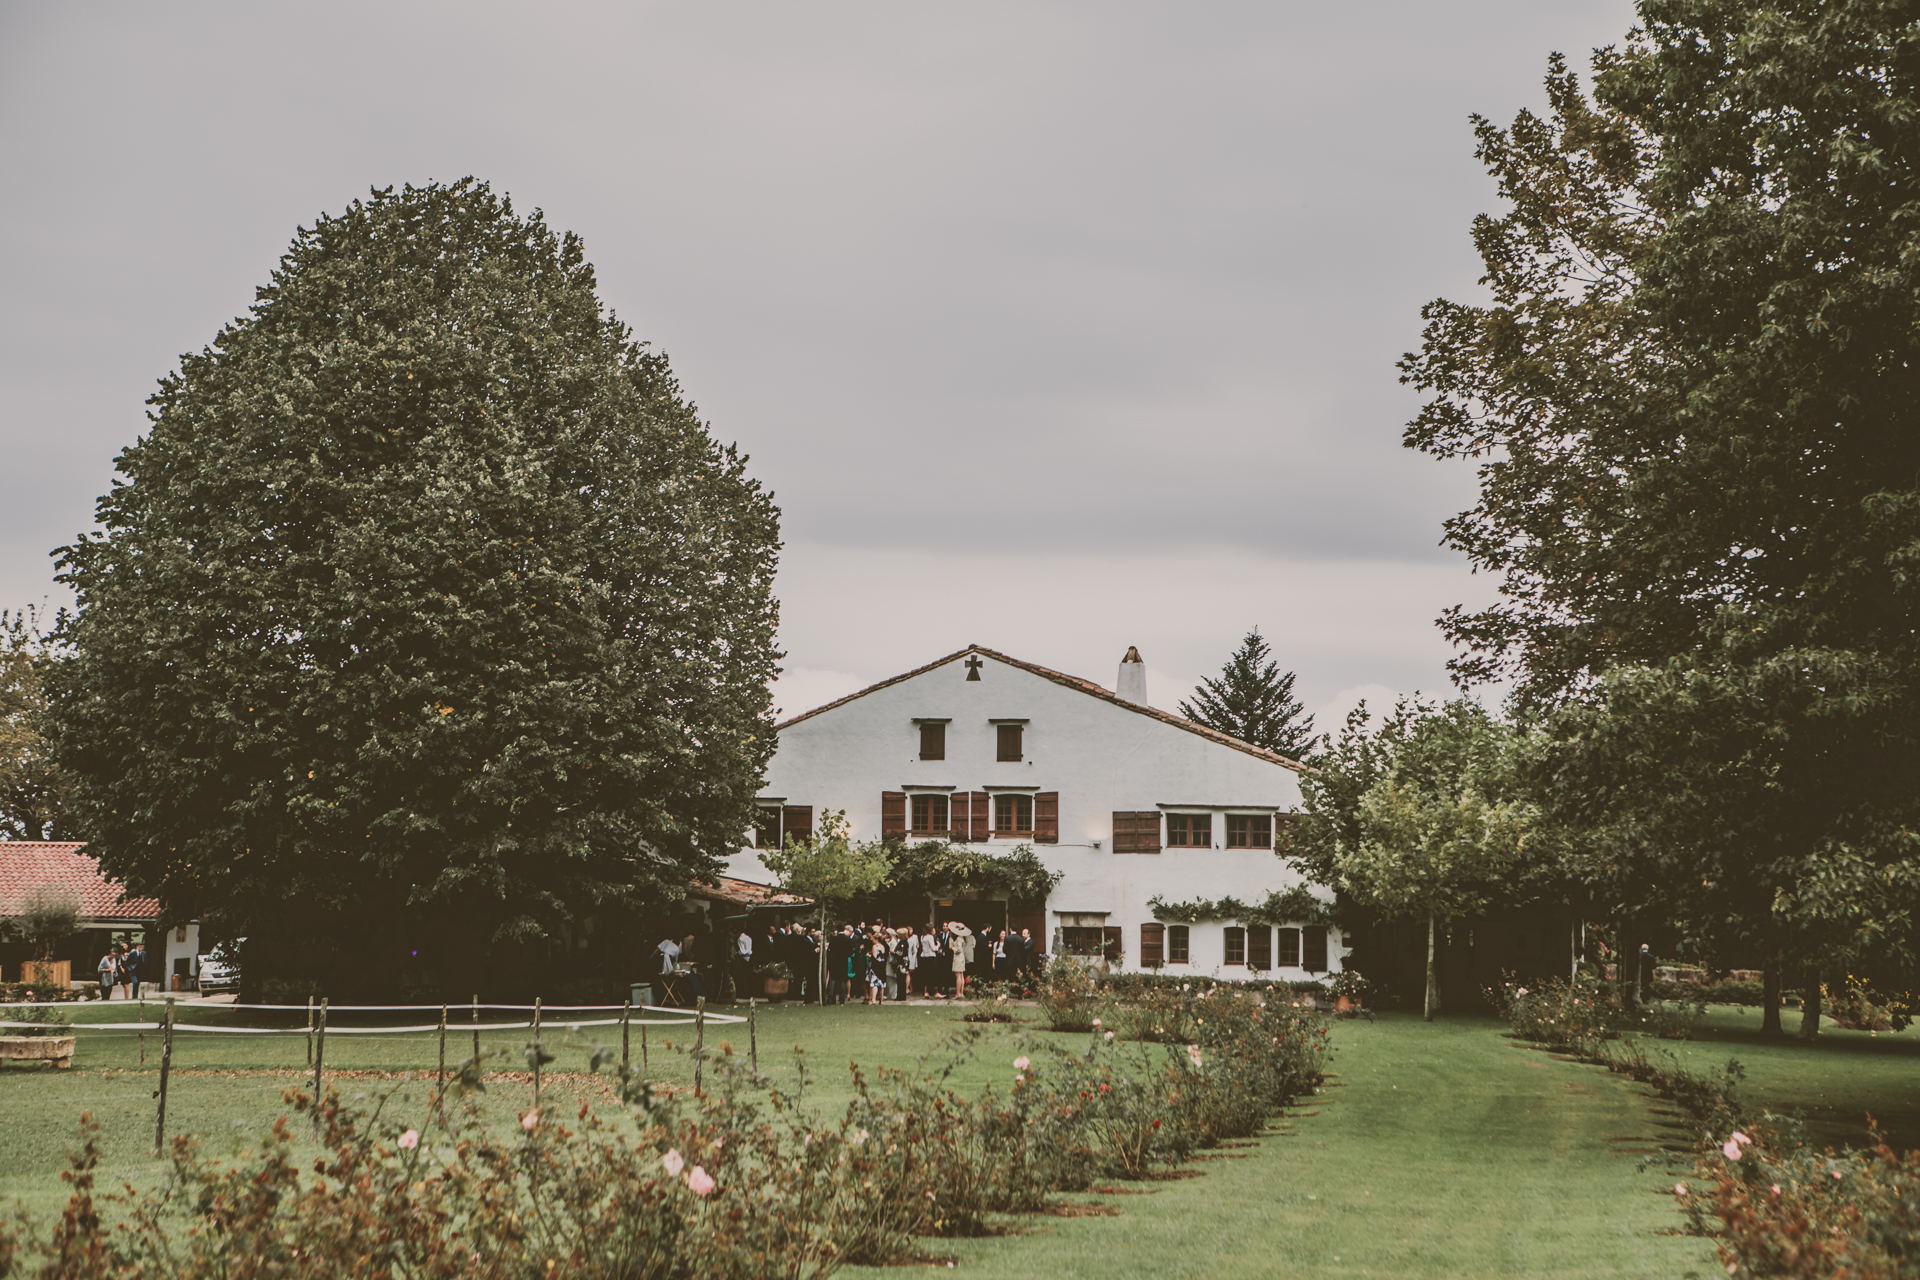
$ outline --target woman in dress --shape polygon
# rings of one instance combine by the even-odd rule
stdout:
[[[951,964],[955,987],[955,999],[965,999],[968,953],[972,948],[972,931],[960,921],[949,922],[947,927],[951,952]]]

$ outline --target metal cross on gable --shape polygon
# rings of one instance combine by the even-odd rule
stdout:
[[[968,670],[966,681],[981,681],[980,671],[984,665],[982,659],[977,655],[970,655],[963,664]]]

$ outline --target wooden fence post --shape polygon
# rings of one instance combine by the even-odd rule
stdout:
[[[313,1088],[315,1110],[314,1114],[316,1129],[319,1123],[321,1093],[323,1077],[324,1047],[328,1006],[327,998],[322,997],[318,1009],[317,1034],[315,1042]]]
[[[480,1060],[480,1038],[478,994],[472,997],[472,1049],[477,1079]]]
[[[139,1026],[138,1038],[139,1044],[139,1064],[143,1069],[145,1053],[144,995],[140,985],[136,981],[135,988],[138,999],[137,1022]]]
[[[174,1000],[170,995],[166,1002],[159,1084],[154,1154],[157,1158],[163,1153],[166,1109],[169,1082],[174,1023]]]
[[[630,992],[624,1005],[621,1023],[622,1033],[622,1057],[621,1062],[623,1078],[630,1065],[630,1017],[632,1009],[632,1000]]]
[[[306,1066],[312,1068],[314,1057],[314,999],[310,994],[307,999]]]
[[[750,1058],[751,1068],[757,1076],[757,1032],[755,1016],[758,1001],[749,997],[749,1013],[748,1017],[750,1044]]]
[[[643,1080],[649,1075],[648,1039],[648,1024],[644,1018],[640,1025],[641,1069],[641,1075]]]
[[[705,997],[696,998],[696,1041],[693,1054],[694,1062],[694,1080],[696,1097],[700,1094],[703,1082]]]
[[[533,1072],[533,1107],[538,1108],[541,1079],[541,1052],[540,1039],[542,1004],[541,998],[536,996],[532,1028],[533,1040],[532,1066]]]
[[[438,1061],[437,1088],[440,1093],[444,1093],[445,1068],[448,1019],[448,1007],[443,1004],[438,1033]]]

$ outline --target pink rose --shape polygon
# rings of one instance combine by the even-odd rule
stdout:
[[[669,1177],[678,1177],[684,1167],[684,1161],[677,1149],[671,1149],[662,1158],[662,1165]]]
[[[521,1126],[526,1132],[531,1132],[536,1128],[539,1118],[539,1112],[537,1108],[525,1114],[521,1119]]]
[[[716,1184],[713,1178],[700,1166],[696,1166],[686,1173],[686,1182],[690,1189],[697,1195],[705,1197],[715,1189]]]
[[[417,1130],[409,1129],[398,1140],[398,1144],[401,1148],[410,1150],[417,1147],[420,1135]]]
[[[1109,1043],[1113,1042],[1115,1038],[1115,1033],[1111,1031],[1104,1032],[1104,1040]]]
[[[1686,1184],[1682,1183],[1676,1183],[1674,1189],[1676,1195],[1681,1196],[1685,1196],[1689,1194]]]
[[[1721,1149],[1726,1158],[1737,1161],[1742,1158],[1742,1150],[1740,1144],[1730,1138],[1727,1142],[1723,1144]]]
[[[1029,1069],[1030,1065],[1029,1057],[1021,1056],[1014,1059],[1013,1064],[1017,1071],[1025,1071]]]
[[[1747,1135],[1739,1131],[1733,1131],[1731,1135],[1731,1140],[1738,1143],[1743,1146],[1750,1144],[1753,1140]]]

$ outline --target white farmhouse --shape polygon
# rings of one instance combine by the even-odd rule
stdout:
[[[784,722],[768,775],[754,847],[777,846],[787,833],[810,833],[821,812],[844,809],[855,836],[984,843],[992,853],[1030,844],[1048,868],[1063,876],[1048,902],[1037,904],[995,902],[902,904],[900,924],[958,916],[974,923],[1028,927],[1053,950],[1120,956],[1119,967],[1234,977],[1303,979],[1340,968],[1339,929],[1305,923],[1252,925],[1236,917],[1157,921],[1150,899],[1175,904],[1234,899],[1254,907],[1302,882],[1273,852],[1277,830],[1300,799],[1297,762],[1147,704],[1144,663],[1130,647],[1113,690],[975,645]],[[731,859],[730,873],[750,881],[767,878],[752,846]]]

